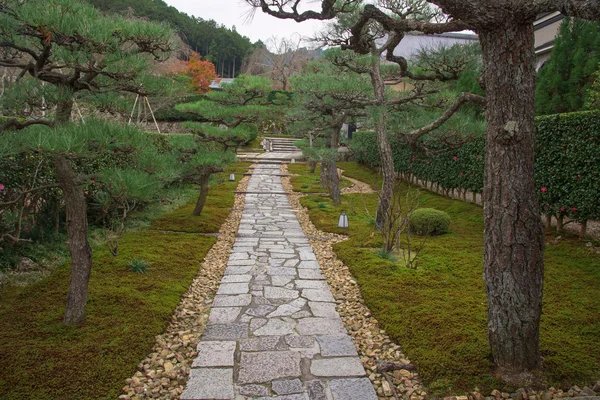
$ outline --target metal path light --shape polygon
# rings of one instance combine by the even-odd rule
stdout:
[[[231,173],[229,179],[231,181],[235,181],[235,177],[234,173]]]
[[[344,212],[339,216],[338,227],[341,228],[348,228],[349,226],[348,216]]]

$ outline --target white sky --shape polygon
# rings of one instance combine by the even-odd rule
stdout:
[[[297,33],[304,37],[311,37],[316,32],[320,31],[324,23],[317,21],[307,21],[300,23],[290,20],[281,20],[263,13],[261,10],[256,10],[253,20],[247,20],[247,14],[251,7],[243,0],[164,0],[170,5],[185,13],[208,20],[213,19],[219,24],[224,25],[230,28],[235,25],[237,31],[241,34],[250,38],[253,43],[259,39],[265,42],[273,36],[280,38],[288,38]]]

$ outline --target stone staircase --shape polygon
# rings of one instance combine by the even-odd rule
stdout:
[[[274,138],[268,137],[263,139],[262,143],[261,143],[266,152],[270,152],[287,153],[297,152],[301,151],[298,147],[294,146],[294,141],[300,140],[297,138]]]

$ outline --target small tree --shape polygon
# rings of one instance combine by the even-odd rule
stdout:
[[[51,128],[38,126],[30,127],[16,134],[12,133],[3,134],[3,140],[7,141],[12,154],[23,152],[47,154],[54,159],[62,158],[61,162],[55,164],[57,183],[63,192],[66,208],[67,229],[69,236],[68,244],[71,255],[71,283],[64,318],[65,324],[76,324],[84,321],[89,278],[91,273],[91,248],[88,243],[87,214],[86,200],[84,189],[90,192],[96,185],[97,191],[94,203],[100,205],[107,219],[117,218],[116,224],[111,220],[107,227],[114,229],[117,236],[110,237],[111,250],[116,256],[118,248],[118,234],[122,231],[124,221],[130,211],[140,204],[156,197],[162,185],[170,182],[174,174],[172,168],[166,168],[160,157],[143,133],[131,128],[118,126],[96,121],[90,121],[84,125],[70,123]],[[127,155],[133,169],[122,171],[114,166],[85,173],[78,173],[76,165],[84,165],[95,158],[99,153]]]
[[[310,61],[315,58],[313,54],[305,48],[300,47],[303,38],[298,35],[292,37],[280,39],[273,37],[267,41],[266,46],[257,46],[246,60],[242,68],[243,72],[250,75],[256,75],[268,77],[274,84],[274,88],[285,91],[289,89],[289,82],[291,77],[301,72],[302,68]]]
[[[327,137],[326,147],[329,151],[321,151],[318,155],[321,160],[321,175],[322,185],[329,189],[330,197],[335,205],[340,205],[341,197],[337,167],[337,152],[340,142],[340,134],[343,124],[351,118],[362,114],[361,99],[365,101],[369,98],[369,82],[360,76],[343,70],[327,62],[313,62],[304,69],[302,73],[292,78],[291,83],[295,94],[294,98],[295,106],[299,110],[290,118],[303,124],[309,123],[317,127],[321,134]]]
[[[186,73],[191,79],[191,85],[193,89],[202,94],[210,92],[210,85],[217,77],[215,67],[213,63],[207,60],[202,60],[200,55],[194,51],[190,57],[189,61],[187,63],[187,68]]]
[[[209,184],[211,176],[216,173],[221,172],[225,166],[235,161],[235,155],[230,151],[223,151],[217,148],[219,147],[203,141],[193,135],[182,135],[171,140],[175,147],[178,159],[183,167],[182,175],[182,180],[185,182],[199,185],[199,193],[196,205],[193,211],[193,216],[199,216],[203,210],[209,190]]]
[[[57,126],[56,130],[46,135],[49,139],[40,138],[41,149],[47,145],[52,155],[57,180],[63,194],[66,208],[69,245],[72,263],[71,284],[64,319],[66,324],[78,324],[84,321],[88,284],[91,271],[91,251],[87,236],[87,205],[81,178],[74,167],[73,160],[85,147],[110,135],[110,127],[94,125],[78,128],[70,126],[60,127],[69,123],[76,94],[131,92],[146,96],[150,93],[144,89],[145,73],[151,59],[159,59],[171,50],[173,31],[165,25],[135,20],[128,20],[117,16],[105,17],[89,4],[78,0],[56,0],[50,7],[45,0],[32,0],[24,2],[17,0],[5,0],[0,6],[0,65],[21,70],[21,76],[28,75],[53,87],[56,94],[56,111],[54,120],[32,120],[24,123],[15,119],[6,122],[1,130],[9,128],[21,129],[34,124]],[[87,134],[87,139],[80,137]]]

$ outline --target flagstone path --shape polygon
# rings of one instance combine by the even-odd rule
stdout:
[[[186,388],[180,398],[184,400],[249,399],[308,400],[377,400],[377,396],[358,356],[353,343],[335,309],[335,301],[322,274],[314,253],[296,218],[281,184],[279,165],[259,165],[252,175],[247,190],[245,205],[236,241],[232,250],[224,276],[214,300],[206,329],[198,346],[198,355],[194,362]]]

